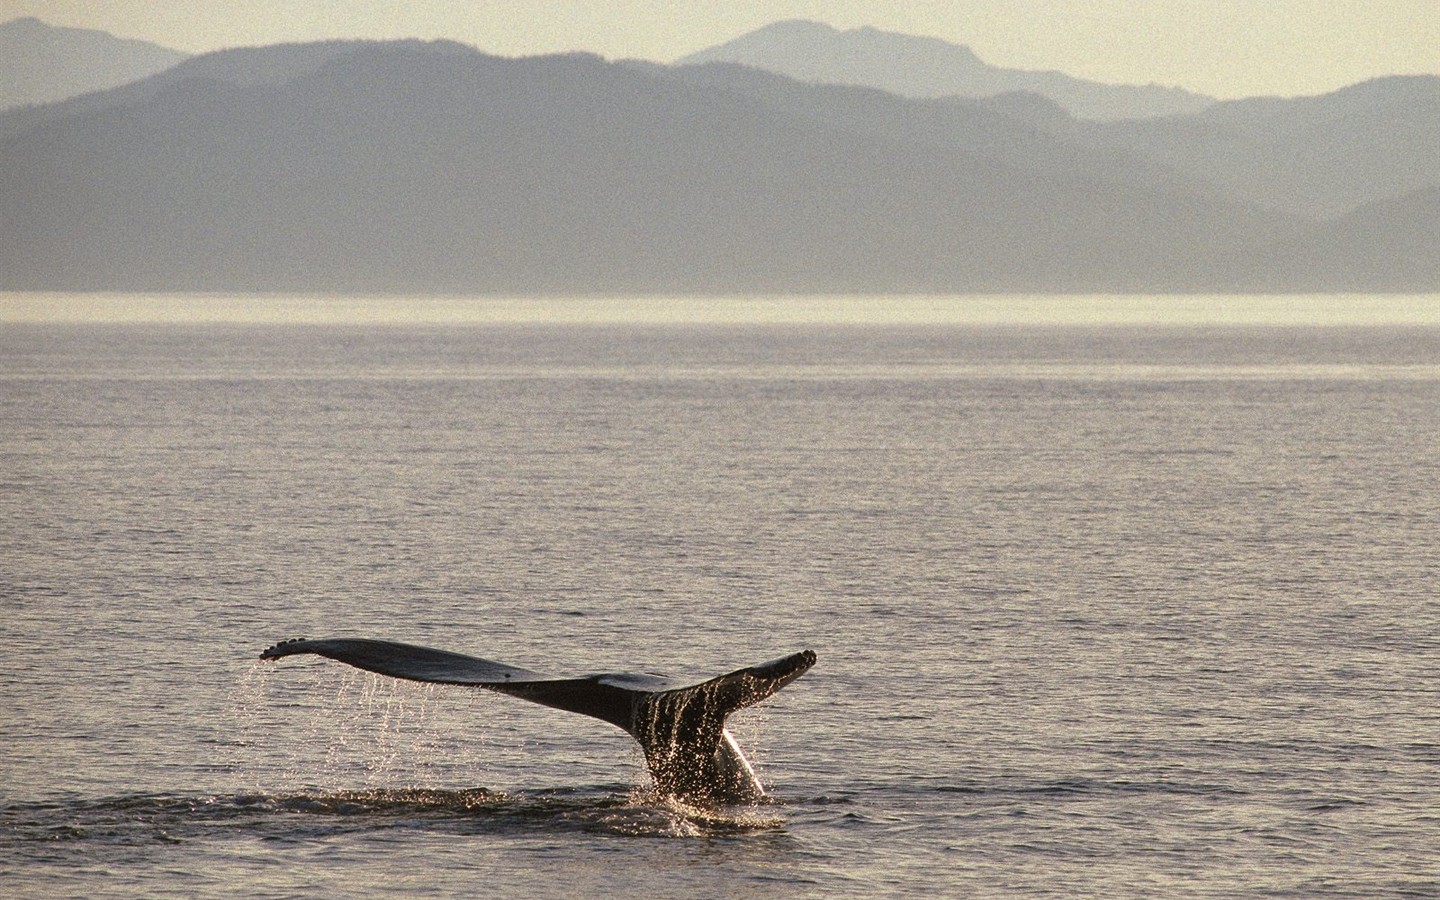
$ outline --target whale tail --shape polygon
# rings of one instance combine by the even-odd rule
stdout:
[[[808,650],[692,684],[643,673],[611,673],[572,678],[558,677],[457,653],[385,641],[358,639],[298,640],[280,642],[260,654],[266,661],[297,654],[315,654],[387,676],[423,682],[478,687],[603,720],[629,732],[641,746],[657,789],[666,794],[708,803],[751,802],[765,794],[755,772],[724,724],[729,714],[763,700],[809,670],[817,659],[813,651]]]

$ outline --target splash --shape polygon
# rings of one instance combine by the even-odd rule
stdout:
[[[760,778],[727,724],[727,718],[748,700],[737,700],[733,686],[716,681],[693,687],[651,694],[642,698],[636,706],[634,735],[640,744],[657,789],[667,795],[687,798],[712,807],[731,806],[737,802],[754,805],[766,796]]]
[[[348,789],[383,789],[400,782],[422,790],[442,790],[473,781],[485,770],[486,730],[475,727],[476,722],[505,723],[506,715],[473,691],[388,679],[354,669],[314,666],[309,679],[275,679],[273,666],[256,661],[238,678],[231,705],[232,730],[229,790],[260,796],[298,790],[339,792]]]

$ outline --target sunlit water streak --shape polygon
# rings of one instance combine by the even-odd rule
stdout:
[[[8,324],[0,328],[0,628],[6,644],[0,734],[0,879],[7,895],[639,895],[1434,896],[1440,867],[1440,609],[1433,600],[1440,569],[1440,339],[1430,298],[1325,298],[1334,322],[1199,326],[1168,299],[1130,303],[1129,325],[919,320],[783,324],[779,303],[763,322],[607,321],[477,318],[460,327],[421,307],[417,325],[390,302],[326,301],[325,317],[370,308],[373,318],[289,328],[290,304],[263,323],[223,322],[232,300],[200,302],[168,324]],[[297,634],[375,636],[454,649],[562,675],[647,668],[701,678],[812,645],[819,666],[733,725],[773,796],[757,809],[694,811],[647,794],[644,764],[631,738],[607,725],[482,692],[390,682],[326,662],[259,664],[260,648]],[[142,313],[174,301],[138,298]]]
[[[688,325],[784,325],[979,326],[1003,324],[1046,327],[1098,325],[1352,327],[1440,325],[1440,295],[1072,295],[633,297],[591,298],[503,297],[355,297],[316,295],[223,295],[45,294],[0,292],[0,322],[307,324],[407,326],[529,324],[603,326]]]

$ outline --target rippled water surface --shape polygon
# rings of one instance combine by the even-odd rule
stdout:
[[[988,896],[1436,896],[1440,879],[1440,331],[1434,324],[1227,324],[974,322],[944,317],[834,321],[491,316],[484,321],[373,321],[348,309],[317,321],[17,322],[0,325],[0,684],[0,892],[15,897],[306,895],[724,896],[937,894]],[[772,794],[759,806],[702,811],[653,796],[631,738],[599,722],[475,691],[394,682],[310,657],[258,662],[270,642],[300,635],[378,637],[453,649],[559,675],[639,669],[699,678],[809,647],[821,658],[813,671],[733,723]]]

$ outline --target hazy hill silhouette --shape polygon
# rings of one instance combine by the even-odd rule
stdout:
[[[0,117],[0,289],[31,289],[574,293],[899,292],[903,291],[1327,289],[1365,274],[1333,254],[1320,269],[1309,264],[1326,241],[1343,241],[1348,227],[1405,231],[1405,222],[1424,220],[1430,200],[1373,208],[1329,225],[1226,198],[1227,190],[1086,134],[1057,133],[1053,119],[1025,101],[905,100],[876,90],[812,86],[734,66],[682,67],[609,63],[588,54],[503,60],[457,44],[408,42],[285,45],[201,56],[152,79],[99,95]],[[1402,244],[1400,267],[1367,274],[1367,290],[1424,280],[1425,266]]]
[[[982,61],[970,48],[931,37],[907,35],[866,27],[842,31],[816,21],[793,20],[777,22],[727,42],[677,59],[679,65],[719,62],[737,63],[782,74],[805,82],[870,86],[905,96],[922,98],[954,95],[977,98],[1015,92],[1032,92],[1051,99],[1075,116],[1100,121],[1198,112],[1214,102],[1212,98],[1171,87],[1105,84],[1076,78],[1057,71],[1029,71],[992,66]]]
[[[1074,122],[1053,130],[1075,139],[1132,152],[1223,189],[1229,196],[1300,214],[1332,218],[1369,203],[1395,198],[1440,182],[1440,76],[1395,76],[1368,81],[1326,95],[1294,98],[1258,98],[1220,103],[1197,115],[1098,125]]]
[[[109,90],[75,96],[53,103],[10,111],[0,116],[0,141],[45,122],[55,121],[148,103],[170,88],[187,81],[214,81],[242,87],[278,86],[317,69],[333,58],[354,52],[358,46],[355,42],[334,41],[225,49],[189,58],[153,76]]]
[[[1399,197],[1368,204],[1320,227],[1300,241],[1294,249],[1294,256],[1313,273],[1321,273],[1328,284],[1337,289],[1365,291],[1380,283],[1395,291],[1432,292],[1440,290],[1440,216],[1440,186],[1432,186]]]
[[[988,99],[988,106],[1076,144],[1113,148],[1150,161],[1183,177],[1208,184],[1232,199],[1310,217],[1333,218],[1363,205],[1397,197],[1440,182],[1440,76],[1396,76],[1376,79],[1321,96],[1288,98],[1266,97],[1222,102],[1175,89],[1097,84],[1053,72],[1027,72],[988,66],[968,48],[935,39],[863,28],[841,31],[819,22],[785,20],[680,59],[680,66],[725,60],[812,83],[864,85],[911,97],[963,96]]]
[[[1440,286],[1432,260],[1440,257],[1440,225],[1426,211],[1427,186],[1440,185],[1440,76],[1400,76],[1371,80],[1326,95],[1285,99],[1259,98],[1219,103],[1196,115],[1110,123],[1079,121],[1037,94],[1019,93],[972,101],[955,98],[907,102],[879,91],[837,86],[806,86],[769,72],[732,65],[711,64],[677,69],[685,77],[749,92],[801,114],[823,110],[834,122],[904,134],[909,142],[955,142],[1030,169],[1077,167],[1134,185],[1252,203],[1313,221],[1295,240],[1262,241],[1260,258],[1245,262],[1243,253],[1230,262],[1232,272],[1248,271],[1247,280],[1282,290],[1303,283],[1345,284],[1357,289],[1379,284]]]
[[[0,23],[0,110],[30,104],[48,103],[81,94],[110,88],[147,77],[170,67],[186,58],[186,54],[144,41],[118,39],[102,31],[51,26],[35,18],[21,18]]]

